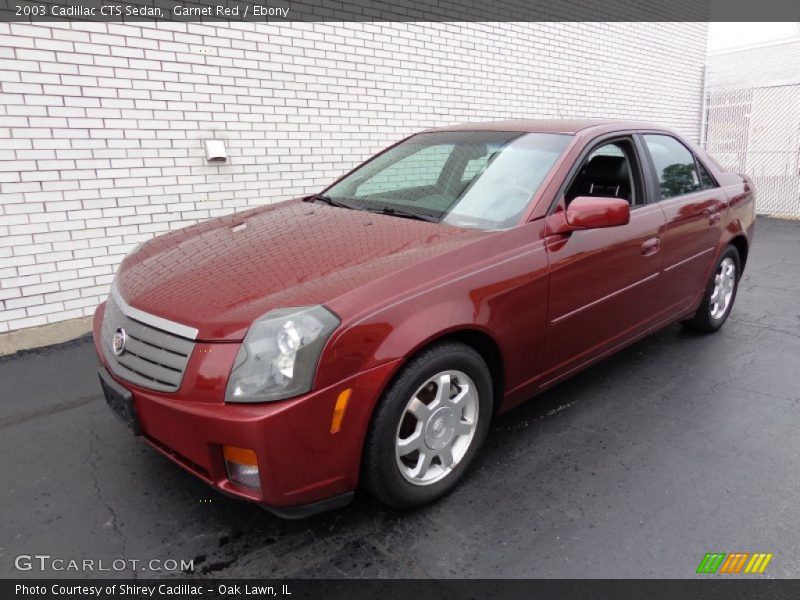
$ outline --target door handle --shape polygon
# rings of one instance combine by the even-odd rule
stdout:
[[[723,209],[727,208],[727,202],[724,202],[717,206],[707,207],[702,211],[703,215],[708,217],[709,226],[713,227],[720,223],[721,217],[721,213]]]
[[[646,256],[650,256],[656,254],[660,249],[661,241],[659,237],[655,237],[645,240],[642,244],[641,249],[642,255]]]

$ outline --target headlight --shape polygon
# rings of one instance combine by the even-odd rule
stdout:
[[[338,318],[323,306],[288,308],[274,310],[254,321],[247,333],[234,363],[225,393],[227,402],[265,402],[290,398],[310,391],[321,352],[329,337],[340,323]]]

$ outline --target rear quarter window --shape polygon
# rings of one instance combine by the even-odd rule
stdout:
[[[698,158],[697,165],[699,172],[699,177],[702,189],[709,189],[713,188],[718,187],[718,185],[707,169]]]

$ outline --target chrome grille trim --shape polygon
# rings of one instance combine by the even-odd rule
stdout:
[[[145,312],[128,305],[122,297],[115,286],[111,289],[111,295],[119,308],[127,316],[140,322],[187,339],[195,340],[199,334],[198,329],[154,315]]]
[[[165,392],[174,392],[179,388],[190,356],[195,344],[194,340],[197,330],[133,308],[123,301],[115,289],[107,300],[101,333],[101,347],[109,368],[118,377],[144,388]],[[124,328],[127,338],[124,351],[117,356],[112,349],[112,340],[118,328]],[[175,330],[195,335],[191,338],[176,334]],[[170,326],[169,330],[154,324]]]

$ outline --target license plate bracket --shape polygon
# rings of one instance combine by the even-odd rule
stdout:
[[[136,410],[132,393],[113,380],[105,369],[100,369],[98,373],[101,385],[107,403],[117,418],[118,418],[130,429],[134,435],[141,435],[142,431],[141,426]]]

